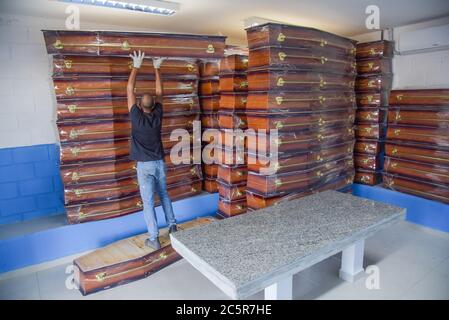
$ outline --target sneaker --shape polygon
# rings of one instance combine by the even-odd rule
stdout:
[[[169,234],[173,233],[178,231],[177,226],[178,225],[171,225],[169,228]]]
[[[145,245],[148,247],[153,248],[151,249],[157,250],[161,249],[161,245],[158,238],[157,238],[154,240],[146,239],[145,241]]]

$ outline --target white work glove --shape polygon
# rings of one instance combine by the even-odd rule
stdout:
[[[135,50],[133,54],[130,54],[131,59],[132,57],[133,63],[133,67],[139,69],[141,66],[143,62],[144,56],[145,58],[145,53],[140,51],[136,52]]]
[[[161,65],[164,60],[163,58],[158,57],[154,57],[153,60],[153,65],[155,69],[159,69]]]

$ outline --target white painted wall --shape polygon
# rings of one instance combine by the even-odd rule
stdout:
[[[395,55],[393,59],[393,70],[394,74],[393,83],[393,89],[418,88],[449,88],[449,50],[442,50],[440,51],[402,55]],[[449,18],[443,18],[416,24],[394,28],[393,31],[393,40],[395,40],[400,32],[445,24],[449,23]],[[352,37],[356,40],[363,42],[380,40],[380,32],[373,32]],[[389,40],[391,36],[386,35],[385,39]]]

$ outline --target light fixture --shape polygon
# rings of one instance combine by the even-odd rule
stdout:
[[[68,3],[88,5],[120,9],[135,11],[153,14],[157,15],[170,16],[174,14],[178,11],[180,7],[179,3],[157,0],[134,0],[126,1],[104,0],[58,0],[56,1]]]

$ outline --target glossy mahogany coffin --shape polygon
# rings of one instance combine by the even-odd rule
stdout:
[[[379,124],[359,124],[355,126],[355,135],[357,139],[372,139],[381,140],[385,138],[387,129],[385,125]]]
[[[384,150],[384,143],[383,141],[375,140],[357,140],[355,143],[354,148],[354,152],[357,153],[361,153],[369,155],[377,155],[383,152]]]
[[[44,36],[48,54],[73,54],[103,56],[127,56],[134,51],[139,50],[145,52],[146,56],[211,58],[218,58],[223,57],[226,37],[218,36],[207,36],[191,35],[156,33],[142,33],[122,32],[100,31],[63,31],[43,30]]]
[[[409,177],[445,185],[449,186],[449,166],[432,164],[425,163],[401,159],[398,158],[386,157],[385,161],[384,172],[393,175],[397,174],[403,176]]]
[[[413,143],[393,142],[387,142],[385,145],[385,153],[387,156],[399,159],[409,160],[423,163],[449,166],[449,149],[444,149],[432,146]]]
[[[376,185],[382,182],[382,171],[380,171],[366,170],[357,168],[355,172],[354,181],[356,183],[364,184],[369,185]]]
[[[245,92],[222,92],[220,95],[219,109],[223,111],[242,111],[246,110],[247,102],[247,93]]]
[[[387,132],[387,140],[392,142],[397,141],[412,142],[423,143],[424,145],[437,146],[449,148],[449,136],[447,128],[439,128],[419,127],[409,126],[389,125]]]
[[[244,55],[232,54],[234,55],[228,55],[221,59],[220,64],[220,72],[222,73],[243,72],[247,70],[248,66],[248,57]]]
[[[392,90],[389,101],[391,105],[421,105],[425,106],[429,105],[438,106],[449,106],[449,89],[424,89],[420,90]]]
[[[199,82],[198,89],[198,94],[201,96],[208,96],[215,95],[219,94],[219,81],[218,77],[213,77],[211,78],[201,78]]]
[[[247,118],[245,113],[239,112],[219,112],[218,115],[218,120],[219,126],[220,128],[229,129],[246,129],[247,127]]]
[[[248,83],[246,73],[235,73],[225,74],[221,73],[219,79],[219,87],[220,93],[223,92],[246,92],[248,89]]]
[[[386,109],[384,108],[369,108],[359,107],[356,112],[355,121],[357,123],[367,123],[382,124],[386,124],[387,120],[387,116],[388,114]]]
[[[234,201],[244,199],[246,199],[246,178],[245,181],[243,181],[239,183],[234,184],[230,184],[220,181],[218,183],[218,189],[219,195],[220,197],[229,201]]]
[[[246,198],[238,200],[234,200],[230,201],[221,197],[219,197],[218,206],[218,210],[217,214],[223,217],[230,217],[238,215],[246,212],[247,211],[247,207]]]
[[[218,172],[217,177],[219,181],[229,184],[234,184],[244,182],[248,179],[247,178],[248,170],[246,164],[240,165],[230,165],[220,164],[218,167]]]
[[[377,74],[373,75],[359,75],[356,80],[355,85],[355,89],[357,92],[370,91],[386,91],[391,89],[392,83],[392,76],[385,74]]]
[[[220,63],[222,59],[201,59],[198,64],[199,66],[199,73],[201,78],[214,77],[219,75],[220,69]]]
[[[142,234],[113,243],[77,258],[74,261],[75,269],[74,280],[82,294],[84,295],[128,283],[148,276],[176,261],[181,258],[171,246],[167,228],[161,230],[160,240],[162,248],[158,250],[154,250],[144,245],[148,235]],[[179,229],[183,230],[208,224],[217,219],[210,217],[204,217],[177,225]]]
[[[392,62],[391,58],[381,58],[383,59],[373,58],[375,59],[358,60],[356,66],[357,64],[357,72],[359,75],[366,74],[391,74],[392,72]]]
[[[444,107],[438,106],[391,106],[388,113],[388,123],[394,125],[414,126],[431,127],[449,129],[449,105]]]
[[[362,43],[357,43],[356,56],[357,60],[360,60],[376,58],[378,59],[385,58],[390,58],[393,56],[394,48],[394,43],[390,41],[384,40],[379,41]]]
[[[203,190],[209,193],[214,193],[218,192],[218,184],[215,178],[209,178],[205,177],[203,181]]]
[[[384,91],[370,92],[357,92],[356,95],[356,102],[359,108],[360,107],[365,108],[365,107],[370,108],[377,108],[384,107],[388,106],[389,92],[391,91],[387,90],[382,90]]]
[[[218,110],[220,102],[220,95],[214,95],[210,96],[200,96],[199,99],[201,110],[201,111],[206,112],[213,112]]]

